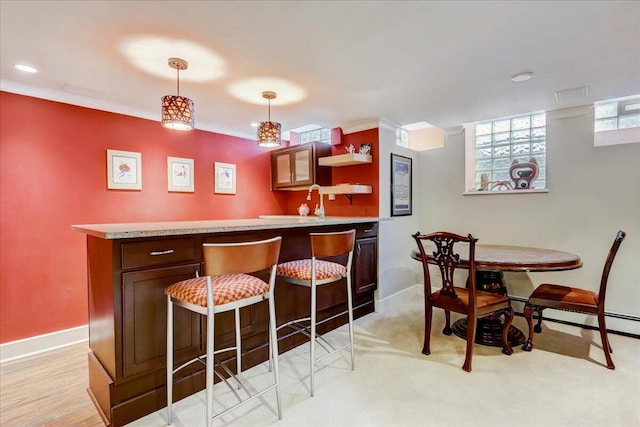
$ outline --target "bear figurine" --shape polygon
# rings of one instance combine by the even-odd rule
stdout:
[[[537,161],[533,157],[527,162],[518,163],[518,160],[514,159],[509,169],[509,174],[514,184],[514,189],[532,189],[532,183],[537,177],[539,171]]]

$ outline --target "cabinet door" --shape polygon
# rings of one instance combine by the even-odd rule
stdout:
[[[303,149],[296,150],[291,153],[293,159],[294,169],[294,181],[296,185],[309,185],[313,184],[313,160],[312,145]]]
[[[371,237],[373,238],[356,239],[354,251],[353,268],[353,289],[356,295],[375,290],[377,287],[377,237]]]
[[[285,152],[283,153],[274,153],[272,157],[273,183],[273,187],[280,187],[284,186],[291,185],[293,181],[293,170],[291,161],[291,157],[289,152]]]
[[[123,273],[122,277],[123,295],[122,307],[123,331],[123,376],[127,377],[159,369],[164,369],[166,365],[166,296],[163,290],[168,286],[179,281],[194,277],[201,264],[194,264]],[[174,308],[174,356],[176,363],[195,357],[201,352],[201,329],[200,316],[178,307]]]
[[[305,186],[313,184],[315,180],[315,175],[314,164],[315,160],[314,153],[314,145],[304,145],[281,149],[272,152],[272,188],[276,189],[297,186]]]

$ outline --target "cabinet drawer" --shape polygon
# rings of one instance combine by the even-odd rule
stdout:
[[[197,260],[196,252],[194,248],[195,241],[191,238],[183,238],[179,239],[165,239],[156,241],[122,244],[122,270],[173,264],[185,262],[193,262]]]
[[[377,236],[378,232],[378,223],[367,223],[365,224],[358,224],[356,227],[356,238],[362,238],[373,237]]]

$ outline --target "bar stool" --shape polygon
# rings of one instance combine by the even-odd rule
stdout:
[[[347,347],[350,347],[351,357],[351,367],[354,371],[353,317],[351,279],[351,271],[353,252],[355,240],[355,230],[330,233],[310,233],[311,249],[311,259],[302,259],[279,264],[277,268],[277,277],[296,285],[310,287],[311,291],[310,316],[293,320],[281,325],[277,329],[289,327],[298,332],[302,333],[310,338],[310,386],[311,396],[314,396],[314,378],[315,364],[324,359]],[[349,343],[336,349],[321,336],[317,336],[316,330],[317,322],[317,287],[343,279],[346,278],[349,333]],[[315,360],[315,348],[316,340],[328,353]],[[333,257],[337,257],[347,254],[346,265],[336,261]],[[333,258],[330,261],[318,258]],[[340,259],[345,259],[344,255]]]
[[[275,276],[282,238],[278,237],[272,239],[242,243],[203,243],[204,271],[205,276],[186,280],[171,285],[164,290],[167,297],[167,406],[168,424],[172,424],[173,375],[190,364],[198,361],[206,364],[206,403],[207,425],[211,425],[214,419],[259,396],[274,388],[276,392],[278,416],[282,420],[278,364],[278,347],[277,343],[274,300]],[[236,351],[236,373],[241,373],[240,308],[261,302],[268,298],[269,314],[269,359],[273,361],[274,383],[255,393],[250,393],[226,366],[219,364],[229,377],[233,376],[248,397],[243,398],[231,388],[239,402],[215,415],[213,409],[213,397],[214,375],[218,376],[231,387],[226,378],[214,370],[214,355],[230,351]],[[173,309],[175,305],[206,316],[206,353],[173,369]],[[235,346],[214,350],[214,322],[215,314],[224,312],[234,310],[235,322]],[[265,270],[269,270],[268,283],[257,277],[249,274]]]

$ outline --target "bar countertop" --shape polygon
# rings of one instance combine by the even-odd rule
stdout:
[[[327,225],[335,225],[374,222],[381,220],[376,217],[326,217],[322,219],[312,216],[306,217],[291,215],[263,215],[258,218],[243,219],[183,221],[131,223],[91,224],[71,225],[72,229],[93,236],[105,239],[120,239],[146,237],[229,232],[289,228],[298,228]]]

